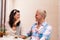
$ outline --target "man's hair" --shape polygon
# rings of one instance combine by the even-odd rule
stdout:
[[[45,20],[46,17],[46,10],[37,10]]]

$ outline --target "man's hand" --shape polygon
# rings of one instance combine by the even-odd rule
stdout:
[[[21,34],[20,38],[24,39],[28,38],[26,36],[22,35]]]

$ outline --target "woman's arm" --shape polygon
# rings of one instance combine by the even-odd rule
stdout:
[[[13,31],[11,27],[10,28],[8,21],[7,23],[6,21],[5,26],[6,31],[4,31],[8,34],[10,34],[14,35],[15,31]]]
[[[8,21],[7,23],[6,21],[5,26],[6,31],[12,31],[11,26],[10,28]]]

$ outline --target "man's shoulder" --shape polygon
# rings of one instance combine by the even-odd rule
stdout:
[[[52,30],[52,26],[48,25],[47,29],[48,29]]]

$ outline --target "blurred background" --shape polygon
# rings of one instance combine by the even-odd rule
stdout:
[[[52,35],[51,35],[51,39],[50,40],[59,40],[60,39],[60,0],[3,0],[3,4],[2,4],[4,7],[3,7],[3,10],[1,11],[1,4],[0,4],[0,12],[2,12],[3,11],[3,16],[2,16],[2,20],[0,20],[0,24],[1,24],[1,21],[2,21],[2,24],[4,24],[5,22],[9,20],[9,17],[11,10],[16,9],[20,10],[20,14],[21,14],[21,22],[22,22],[22,27],[24,28],[22,29],[22,34],[26,34],[27,31],[31,28],[32,25],[35,22],[35,14],[37,9],[43,9],[47,11],[47,17],[46,17],[46,20],[48,22],[48,24],[50,24],[52,26],[53,29],[52,29]],[[1,19],[1,15],[0,15],[0,19]],[[0,2],[1,3],[1,1]],[[29,40],[27,39],[27,40]],[[0,13],[1,14],[1,13]]]

